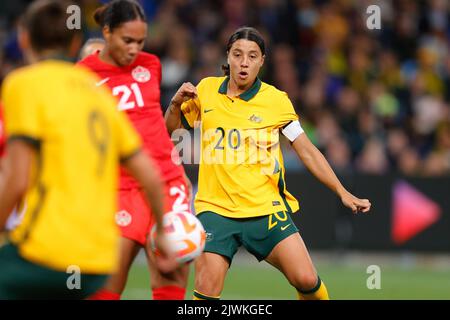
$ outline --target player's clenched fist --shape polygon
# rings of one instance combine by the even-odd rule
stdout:
[[[198,97],[197,96],[197,89],[193,84],[189,82],[185,82],[178,90],[174,96],[171,101],[171,104],[177,106],[181,106],[182,103],[190,99]]]
[[[371,206],[370,200],[366,199],[360,199],[348,192],[345,192],[341,197],[342,203],[347,207],[351,209],[355,214],[361,212],[366,213],[370,210]]]

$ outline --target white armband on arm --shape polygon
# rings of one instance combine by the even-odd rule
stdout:
[[[304,131],[300,124],[301,123],[297,120],[290,122],[289,124],[282,129],[282,133],[290,142],[294,142],[296,138],[300,136]]]

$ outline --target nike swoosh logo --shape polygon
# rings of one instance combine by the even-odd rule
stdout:
[[[283,231],[287,229],[291,224],[286,225],[288,226],[281,227],[281,231]]]
[[[96,86],[99,87],[106,83],[110,80],[109,76],[108,78],[106,78],[96,83]]]
[[[208,109],[203,111],[205,112],[203,113],[207,113],[212,111],[215,109]]]

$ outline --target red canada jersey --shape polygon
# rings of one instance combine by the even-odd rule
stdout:
[[[5,129],[3,119],[2,110],[2,106],[0,103],[0,159],[4,154],[6,140],[5,133]]]
[[[138,56],[132,65],[121,67],[114,66],[101,61],[97,52],[80,61],[79,65],[85,66],[96,73],[102,79],[97,85],[108,85],[114,95],[118,100],[118,110],[125,111],[136,129],[142,138],[145,151],[151,156],[158,166],[163,180],[169,181],[185,174],[182,166],[176,164],[172,159],[172,151],[174,147],[166,128],[160,101],[161,65],[159,58],[154,55],[142,52]],[[132,189],[140,186],[137,181],[121,169],[120,176],[120,189]]]

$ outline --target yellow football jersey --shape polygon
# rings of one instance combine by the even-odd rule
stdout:
[[[231,98],[226,95],[229,77],[210,77],[202,80],[197,86],[198,97],[184,103],[181,108],[183,127],[190,128],[200,126],[201,134],[201,153],[198,191],[195,201],[196,212],[212,211],[227,217],[244,218],[266,215],[281,211],[296,212],[299,208],[297,200],[285,189],[283,159],[280,147],[280,129],[298,118],[287,94],[257,79],[250,89],[236,98]]]
[[[119,232],[114,220],[117,198],[117,186],[119,159],[126,159],[140,150],[141,140],[124,115],[116,111],[116,101],[106,89],[96,87],[97,77],[84,69],[65,62],[46,61],[14,71],[6,78],[3,88],[4,115],[8,140],[20,139],[28,142],[36,148],[37,157],[32,166],[29,188],[26,195],[27,207],[22,224],[10,234],[10,241],[17,246],[22,257],[38,264],[60,271],[66,271],[69,266],[79,266],[84,273],[104,274],[113,272],[117,268]]]

